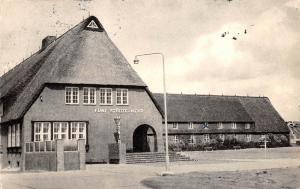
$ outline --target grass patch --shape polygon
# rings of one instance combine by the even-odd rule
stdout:
[[[204,188],[229,189],[227,188],[236,189],[258,189],[262,188],[265,189],[284,188],[295,189],[300,187],[300,168],[285,168],[283,169],[277,169],[250,171],[221,172],[216,172],[204,173],[194,172],[183,174],[179,174],[172,176],[159,177],[149,178],[142,181],[145,186],[156,189],[195,189]]]

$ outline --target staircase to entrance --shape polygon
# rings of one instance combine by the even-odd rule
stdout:
[[[163,152],[144,152],[140,153],[126,153],[126,163],[129,164],[148,163],[165,162],[165,153]],[[169,155],[170,162],[181,161],[191,161],[191,159],[187,156],[183,155],[179,153],[174,152],[170,152]]]

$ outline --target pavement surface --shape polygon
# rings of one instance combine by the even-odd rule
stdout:
[[[2,172],[0,176],[0,189],[60,189],[64,188],[81,189],[92,189],[99,188],[103,189],[110,188],[134,188],[138,189],[147,187],[140,183],[141,181],[147,178],[159,176],[165,169],[164,163],[150,163],[152,164],[119,165],[107,164],[87,165],[87,170],[81,171],[49,172],[24,172],[24,173],[9,171]],[[300,147],[289,147],[291,148],[269,149],[266,159],[261,157],[265,157],[261,149],[253,149],[233,151],[195,152],[193,152],[193,156],[198,157],[197,161],[183,162],[175,162],[170,164],[171,171],[175,173],[202,172],[238,171],[247,170],[256,170],[276,168],[300,167]],[[253,154],[257,154],[256,158]]]

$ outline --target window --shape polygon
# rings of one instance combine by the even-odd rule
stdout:
[[[251,140],[251,134],[247,134],[246,137],[247,142],[250,142]]]
[[[100,88],[100,105],[112,105],[112,89],[110,88]]]
[[[232,129],[237,129],[236,123],[232,123]]]
[[[128,105],[128,89],[117,89],[116,92],[116,101],[117,103],[115,104],[120,105]]]
[[[87,87],[83,88],[83,104],[96,104],[96,89],[94,88],[85,88]]]
[[[193,129],[194,127],[193,123],[191,122],[190,121],[188,128],[189,129]]]
[[[236,141],[238,137],[237,138],[237,134],[234,134],[233,137]]]
[[[223,134],[219,134],[219,138],[223,141],[225,140],[225,135]]]
[[[66,139],[70,138],[68,136],[68,123],[66,122],[54,122],[53,125],[53,140],[60,139]]]
[[[14,147],[15,145],[15,125],[11,125],[12,129],[11,130],[11,138],[12,138],[11,142],[11,146]]]
[[[8,128],[8,141],[7,139],[8,144],[7,147],[19,147],[20,145],[20,124],[16,124],[12,125],[9,125]]]
[[[16,136],[15,134],[16,138],[16,141],[15,144],[16,142],[15,146],[20,146],[20,136],[21,138],[20,129],[20,124],[16,124],[15,130],[16,132]]]
[[[84,122],[71,122],[71,139],[86,139],[86,123]]]
[[[12,137],[11,132],[11,126],[9,126],[8,129],[8,147],[9,147],[13,146],[11,144]]]
[[[65,103],[68,104],[79,104],[79,88],[77,87],[66,87],[65,90]]]
[[[172,128],[174,129],[178,129],[178,123],[172,123]]]
[[[219,122],[218,125],[218,129],[223,129],[223,125],[222,122]]]
[[[196,140],[195,141],[195,136],[194,135],[190,135],[189,143],[191,144],[195,144]]]
[[[207,122],[206,122],[202,124],[203,129],[209,129],[208,124]]]
[[[250,123],[246,123],[245,125],[245,129],[250,129]]]
[[[174,143],[178,143],[179,139],[178,141],[178,136],[176,135],[174,135]]]
[[[204,142],[209,142],[210,140],[209,134],[205,134],[204,137]]]
[[[50,129],[51,131],[50,122],[35,122],[34,125],[34,141],[47,141],[51,140],[51,134]]]

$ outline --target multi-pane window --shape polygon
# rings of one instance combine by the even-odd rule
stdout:
[[[205,134],[204,137],[204,142],[209,142],[210,140],[209,134]]]
[[[251,134],[247,134],[246,137],[247,142],[250,142],[251,140]]]
[[[71,139],[86,139],[86,123],[84,122],[71,122]]]
[[[225,139],[225,135],[223,134],[219,134],[219,136],[220,140],[224,141]]]
[[[174,129],[178,129],[178,123],[172,123],[172,128]]]
[[[218,125],[218,129],[223,129],[223,125],[222,122],[219,122]]]
[[[12,139],[11,146],[15,146],[15,135],[16,137],[15,132],[15,125],[11,125],[11,135]]]
[[[34,141],[46,141],[51,140],[51,129],[50,122],[35,122],[34,125]]]
[[[110,88],[100,88],[100,104],[103,105],[112,105],[112,89]]]
[[[96,88],[92,88],[84,87],[83,90],[83,104],[96,104]]]
[[[8,147],[19,147],[20,145],[20,136],[21,138],[20,129],[20,124],[15,124],[13,125],[9,125],[8,128],[8,138],[7,143],[8,141]]]
[[[194,135],[190,135],[189,142],[191,144],[195,144],[196,140],[195,141],[195,136]]]
[[[194,124],[191,122],[190,121],[188,128],[189,129],[193,129],[194,128]]]
[[[60,139],[66,139],[70,138],[68,136],[68,122],[54,122],[53,125],[53,140]]]
[[[178,143],[179,139],[178,141],[178,136],[176,135],[174,135],[174,143]]]
[[[65,103],[68,104],[79,104],[79,88],[77,87],[66,87],[65,90]]]
[[[232,123],[232,129],[237,129],[237,127],[236,123]]]
[[[245,125],[245,129],[250,129],[250,123],[246,123]]]
[[[9,126],[8,129],[8,147],[9,147],[13,146],[11,144],[12,139],[11,130],[11,126]]]
[[[117,90],[116,88],[116,104],[119,105],[128,105],[128,89],[122,89],[118,88]]]

